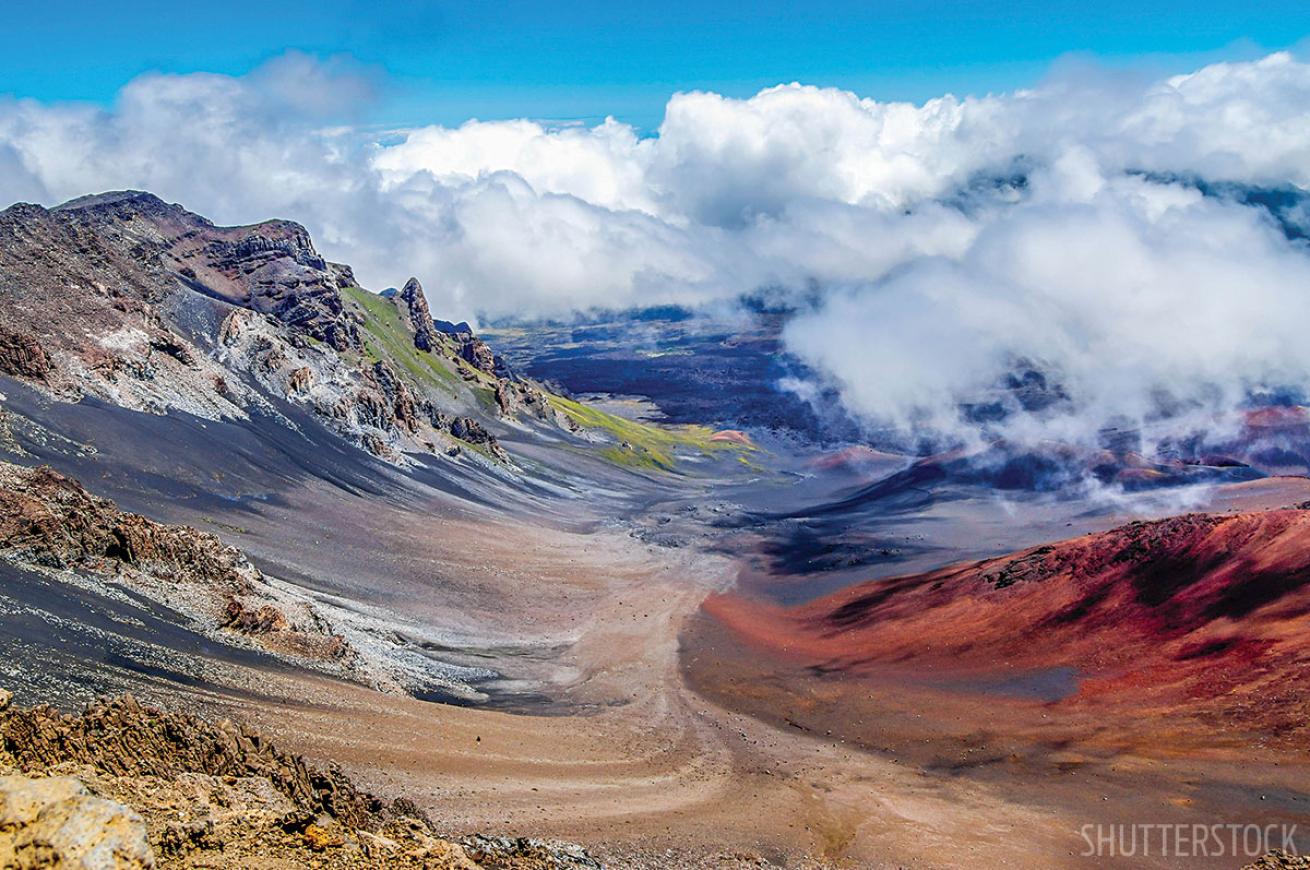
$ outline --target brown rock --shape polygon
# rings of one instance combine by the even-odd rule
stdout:
[[[337,768],[320,770],[270,744],[258,734],[228,721],[213,724],[188,714],[169,712],[141,706],[130,696],[93,705],[79,716],[66,716],[51,708],[11,709],[0,714],[0,757],[27,773],[65,762],[81,763],[113,776],[151,776],[173,779],[187,772],[223,777],[263,777],[305,813],[305,824],[323,812],[352,827],[375,829],[398,813],[394,806],[356,789]],[[399,808],[410,814],[413,808],[406,805]]]
[[[1295,855],[1282,850],[1274,850],[1267,853],[1254,862],[1244,866],[1241,870],[1310,870],[1310,856]]]
[[[312,370],[306,366],[302,366],[293,371],[289,377],[288,384],[289,390],[294,393],[305,394],[313,387],[314,377]]]
[[[374,381],[390,406],[391,413],[388,419],[383,413],[384,424],[377,427],[384,429],[389,428],[387,424],[393,422],[399,427],[412,434],[418,430],[418,404],[408,386],[391,365],[383,361],[379,361],[374,364],[371,374]]]
[[[43,381],[53,368],[50,359],[43,347],[33,336],[16,332],[0,327],[0,371],[11,376]]]
[[[473,367],[489,374],[494,374],[496,369],[496,362],[495,355],[491,348],[480,339],[473,337],[466,340],[461,347],[460,356]]]
[[[226,610],[226,621],[222,626],[249,634],[266,634],[272,632],[289,630],[290,626],[285,614],[275,606],[266,604],[252,610],[244,603],[234,598],[228,604]]]

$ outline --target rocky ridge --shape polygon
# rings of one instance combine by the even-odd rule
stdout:
[[[192,619],[220,639],[255,646],[348,676],[357,669],[356,651],[311,604],[273,586],[239,549],[224,545],[216,536],[187,527],[162,524],[120,509],[111,501],[91,495],[77,482],[47,467],[31,468],[0,462],[0,558],[78,582],[124,586],[165,604]]]
[[[240,550],[222,543],[215,535],[186,526],[165,524],[119,509],[115,502],[90,494],[80,483],[47,467],[30,468],[0,461],[0,560],[68,585],[111,597],[142,596],[175,612],[191,628],[227,646],[258,649],[289,662],[388,692],[408,692],[463,685],[448,667],[397,639],[390,623],[314,595],[311,590],[267,576]]]

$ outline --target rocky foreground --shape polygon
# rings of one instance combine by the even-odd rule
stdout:
[[[143,707],[130,696],[94,704],[75,717],[49,707],[21,708],[13,705],[9,693],[0,691],[0,867],[146,868],[157,867],[346,868],[350,867],[539,870],[601,866],[577,847],[531,840],[445,835],[410,802],[383,799],[361,791],[336,767],[322,769],[281,750],[254,732],[230,721],[212,723],[191,715]]]

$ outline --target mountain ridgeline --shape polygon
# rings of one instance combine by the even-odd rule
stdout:
[[[285,402],[308,410],[327,427],[385,461],[404,465],[410,453],[473,457],[476,462],[512,463],[493,431],[507,426],[572,427],[539,386],[514,376],[472,332],[441,332],[432,318],[419,282],[412,278],[401,291],[380,296],[360,288],[349,266],[325,261],[302,225],[280,219],[242,227],[223,227],[148,193],[127,191],[80,198],[50,209],[21,202],[0,212],[0,372],[62,400],[77,401],[88,396],[133,410],[160,413],[176,410],[209,419],[241,419],[258,412],[281,416]]]

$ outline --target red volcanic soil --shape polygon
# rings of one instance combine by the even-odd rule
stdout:
[[[1277,427],[1287,427],[1304,426],[1310,423],[1310,414],[1304,406],[1276,406],[1251,410],[1245,413],[1244,420],[1247,427],[1253,429]]]
[[[722,442],[739,444],[748,447],[753,446],[753,443],[747,434],[739,430],[721,430],[713,433],[710,437],[710,442]]]
[[[1310,510],[1276,510],[1232,515],[1191,514],[1154,522],[1135,522],[1113,530],[928,573],[861,584],[798,607],[784,608],[729,594],[711,597],[704,609],[752,648],[769,651],[819,673],[894,678],[957,691],[998,686],[1026,673],[1039,683],[1054,673],[1068,686],[1033,690],[1048,709],[1095,714],[1097,710],[1182,712],[1303,746],[1310,741]]]
[[[907,464],[908,457],[874,449],[863,445],[853,445],[816,457],[808,463],[811,468],[824,471],[851,468],[860,468],[866,466],[892,464]]]

